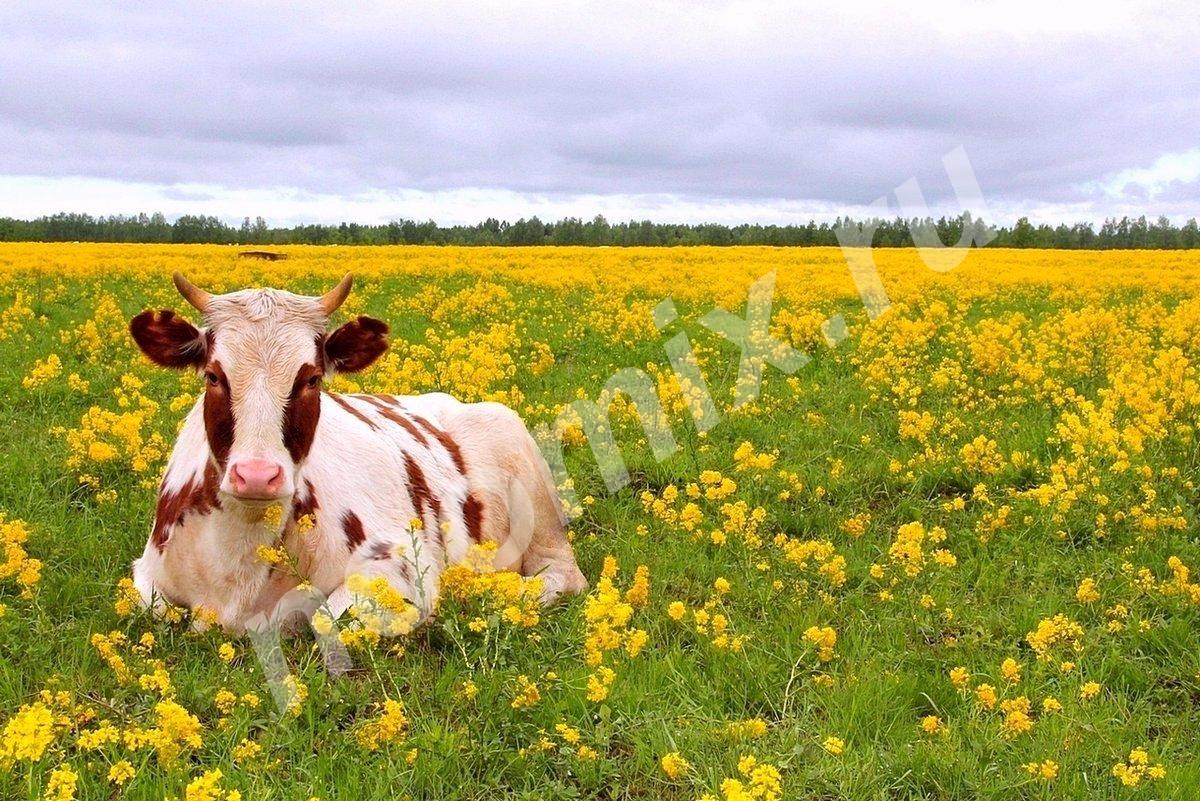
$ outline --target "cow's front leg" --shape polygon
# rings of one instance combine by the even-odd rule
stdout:
[[[319,615],[331,621],[338,621],[349,608],[353,601],[352,596],[345,584],[341,584],[328,595],[323,605],[314,614],[314,625],[323,625],[323,619],[319,619]]]

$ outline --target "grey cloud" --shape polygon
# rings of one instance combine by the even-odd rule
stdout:
[[[1142,31],[1022,39],[930,33],[917,21],[882,18],[869,25],[779,10],[748,33],[710,31],[709,10],[682,4],[672,13],[648,6],[642,18],[590,13],[575,19],[557,4],[501,15],[492,9],[380,6],[368,11],[316,4],[299,9],[204,5],[95,7],[58,13],[13,5],[0,10],[0,174],[92,176],[155,184],[202,183],[237,188],[288,187],[318,193],[346,195],[374,190],[485,188],[564,194],[664,193],[716,199],[796,199],[861,205],[915,175],[933,204],[953,198],[940,157],[964,145],[987,196],[1068,204],[1087,198],[1082,186],[1200,142],[1200,78],[1187,25],[1148,25]]]

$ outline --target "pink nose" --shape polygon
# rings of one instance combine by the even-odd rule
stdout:
[[[273,461],[264,459],[248,459],[234,464],[231,469],[231,480],[235,494],[241,497],[263,499],[276,497],[284,482],[284,472],[282,466]]]

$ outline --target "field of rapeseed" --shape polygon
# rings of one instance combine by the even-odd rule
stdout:
[[[874,253],[892,308],[869,320],[838,249],[587,249],[289,248],[286,262],[250,262],[221,246],[0,245],[0,541],[0,798],[225,800],[394,798],[945,799],[1194,798],[1200,782],[1200,539],[1200,448],[1200,254],[976,250],[953,271],[931,271],[911,249]],[[278,712],[249,642],[191,630],[186,609],[155,621],[138,610],[125,579],[148,534],[157,482],[179,422],[203,389],[199,379],[151,367],[131,344],[125,325],[142,308],[187,309],[168,279],[174,269],[214,292],[267,284],[317,295],[350,270],[358,286],[339,315],[371,314],[392,324],[393,347],[375,368],[332,389],[396,393],[437,390],[510,404],[532,425],[559,426],[577,501],[571,531],[590,593],[540,611],[516,577],[486,572],[484,558],[447,572],[439,618],[404,638],[352,641],[353,673],[331,680],[307,638],[285,645],[294,672],[288,709]],[[580,425],[558,412],[572,400],[596,397],[620,368],[645,370],[681,447],[663,462],[653,457],[634,404],[620,394],[610,408],[631,481],[617,493],[607,492]],[[742,316],[750,283],[776,272],[771,332],[811,358],[790,376],[767,365],[759,398],[732,409],[739,350],[697,322],[716,305]],[[693,423],[696,392],[676,378],[663,343],[686,331],[720,419],[703,433]],[[670,296],[680,317],[659,330],[651,310]],[[833,347],[821,324],[839,313],[847,338]]]

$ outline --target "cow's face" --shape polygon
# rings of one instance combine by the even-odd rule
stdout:
[[[131,334],[140,348],[155,364],[199,371],[204,378],[203,419],[212,457],[222,477],[219,491],[227,496],[254,504],[289,499],[295,491],[298,471],[311,447],[319,420],[322,380],[336,372],[355,372],[368,366],[387,349],[387,324],[362,316],[326,334],[327,319],[349,294],[351,278],[348,274],[338,287],[319,299],[271,289],[252,289],[213,297],[176,274],[176,284],[185,298],[203,313],[204,327],[199,329],[170,310],[141,312],[130,323]]]

